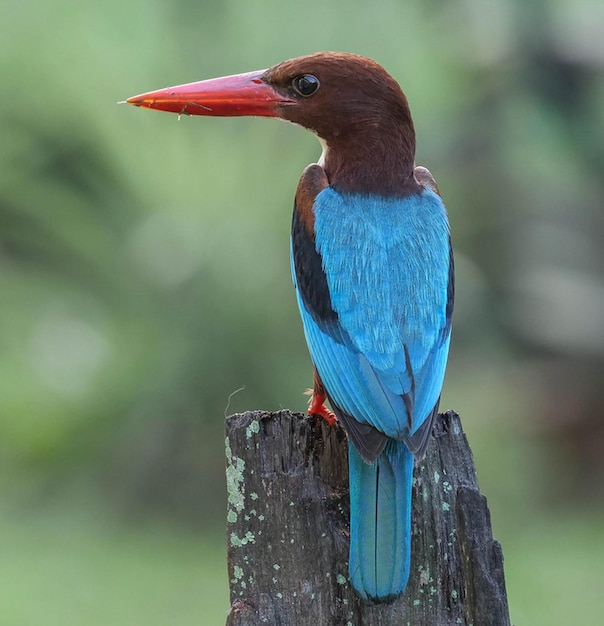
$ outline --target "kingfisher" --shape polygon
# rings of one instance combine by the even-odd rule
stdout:
[[[313,367],[313,386],[308,412],[343,426],[348,436],[350,500],[349,578],[359,597],[368,604],[391,601],[405,591],[410,572],[413,463],[424,457],[438,410],[450,344],[454,291],[454,265],[447,213],[430,170],[415,165],[415,132],[407,99],[398,83],[375,61],[349,53],[321,52],[284,61],[267,69],[169,87],[129,98],[128,104],[180,114],[207,116],[264,116],[290,121],[315,133],[322,147],[320,159],[303,170],[296,190],[290,239],[291,267],[299,311]]]

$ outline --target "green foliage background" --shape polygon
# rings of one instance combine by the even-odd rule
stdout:
[[[481,487],[489,498],[495,533],[503,544],[512,620],[517,624],[594,624],[604,555],[602,384],[604,369],[604,255],[602,251],[604,142],[603,6],[594,0],[419,1],[309,0],[304,3],[108,0],[103,3],[25,0],[0,4],[0,546],[0,624],[223,624],[228,601],[222,530],[224,501],[222,434],[224,414],[254,408],[303,410],[311,376],[289,276],[288,237],[293,192],[301,169],[319,155],[317,140],[301,129],[269,120],[178,118],[114,104],[134,94],[168,85],[266,67],[286,58],[324,49],[351,51],[377,59],[400,81],[410,100],[418,134],[418,162],[431,168],[448,205],[455,242],[458,290],[452,352],[443,405],[460,411],[476,457]]]

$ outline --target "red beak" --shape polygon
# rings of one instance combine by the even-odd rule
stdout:
[[[141,107],[189,115],[218,116],[255,116],[278,117],[279,106],[295,104],[295,101],[280,93],[261,79],[265,70],[223,77],[171,87],[128,98],[127,103]]]

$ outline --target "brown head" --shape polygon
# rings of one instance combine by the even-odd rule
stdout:
[[[419,188],[413,176],[415,134],[407,100],[398,84],[380,65],[369,59],[353,54],[322,52],[285,61],[266,70],[215,79],[165,89],[127,99],[133,105],[185,114],[214,116],[257,115],[279,118],[298,124],[316,133],[324,146],[322,164],[332,185],[343,191],[389,195],[405,195]]]

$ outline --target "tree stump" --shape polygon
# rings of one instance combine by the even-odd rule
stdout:
[[[347,441],[341,426],[330,428],[323,420],[283,411],[275,413],[250,412],[229,417],[226,423],[226,441],[228,504],[228,565],[231,605],[226,626],[256,626],[263,623],[273,626],[379,626],[393,625],[426,626],[510,626],[501,545],[493,539],[486,499],[479,492],[472,455],[457,414],[450,411],[438,417],[426,457],[415,469],[413,493],[412,559],[410,579],[405,593],[391,604],[368,606],[357,597],[348,580],[349,507]]]

